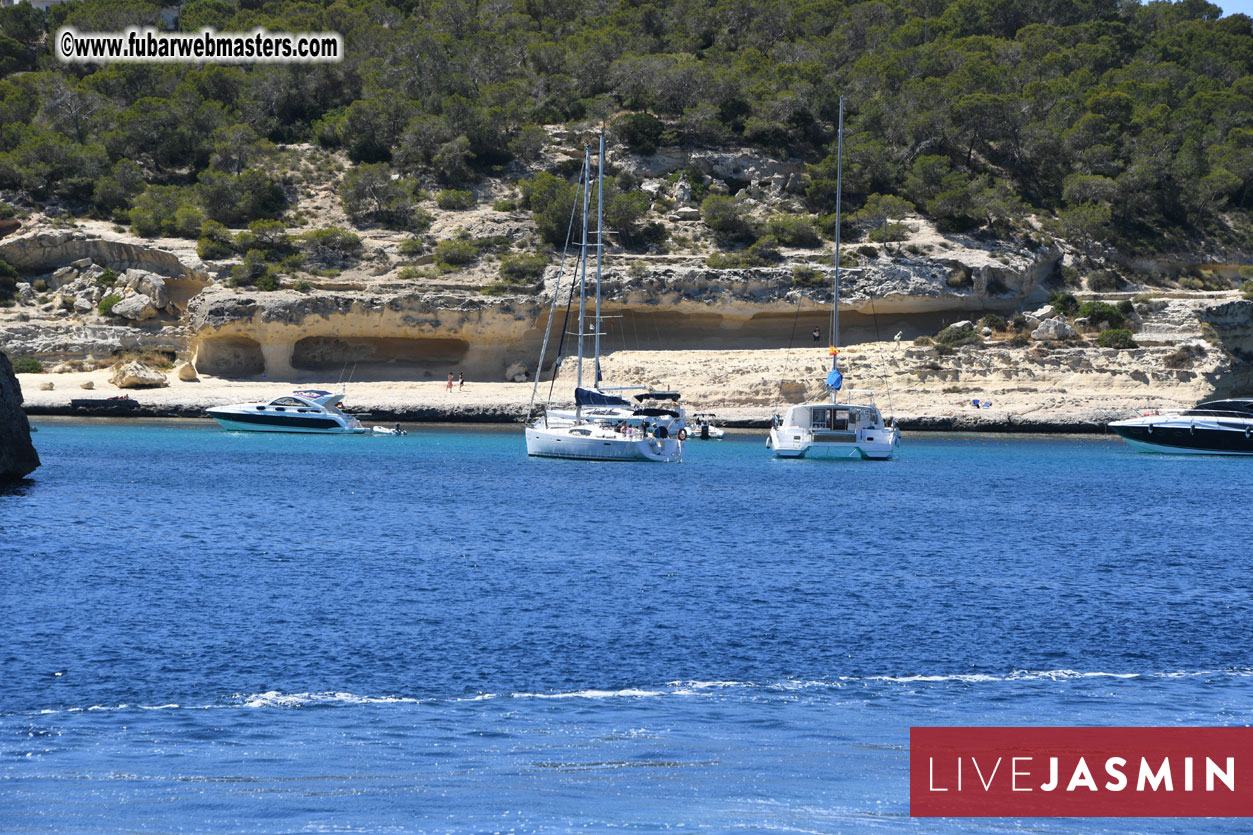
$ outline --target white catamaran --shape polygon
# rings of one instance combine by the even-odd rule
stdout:
[[[582,238],[576,270],[579,274],[578,361],[574,412],[546,409],[545,413],[527,426],[525,434],[528,455],[534,456],[592,460],[629,460],[668,462],[681,460],[685,417],[674,392],[649,392],[636,397],[642,403],[637,407],[616,392],[635,387],[601,388],[599,346],[601,328],[600,297],[603,251],[603,183],[605,143],[602,135],[597,162],[597,208],[595,232],[596,267],[595,274],[594,385],[585,389],[583,372],[584,340],[587,329],[586,281],[589,252],[589,208],[591,183],[591,150],[586,148],[580,192],[582,200]],[[538,367],[542,370],[547,343],[560,296],[561,276],[559,272]],[[674,408],[646,407],[642,402],[649,399],[674,400]],[[552,371],[555,379],[560,366],[560,355]],[[538,373],[531,400],[533,405],[539,379]]]
[[[837,146],[837,177],[835,259],[830,353],[832,364],[825,383],[831,392],[831,401],[793,405],[781,420],[775,417],[766,444],[778,458],[837,458],[889,459],[899,443],[900,433],[894,421],[886,425],[874,402],[873,391],[849,390],[849,402],[838,403],[838,394],[844,378],[838,368],[838,335],[840,275],[840,206],[842,169],[843,101],[841,96]],[[861,402],[852,402],[855,396]]]

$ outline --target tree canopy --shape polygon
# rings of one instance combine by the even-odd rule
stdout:
[[[1245,226],[1253,180],[1253,21],[1200,0],[1138,3],[1133,0],[636,0],[614,3],[562,0],[196,0],[182,6],[181,29],[342,32],[346,53],[341,64],[232,66],[165,64],[61,65],[50,55],[47,34],[67,23],[87,32],[158,23],[159,5],[141,0],[82,0],[40,11],[26,4],[0,9],[0,190],[18,190],[35,200],[80,199],[101,213],[127,211],[139,197],[132,162],[149,185],[198,188],[206,216],[236,223],[278,212],[278,186],[263,170],[274,143],[311,142],[344,150],[356,163],[392,166],[398,175],[430,178],[454,189],[515,158],[533,159],[548,137],[538,125],[597,121],[641,154],[663,145],[745,145],[808,163],[807,208],[823,215],[833,210],[835,125],[841,93],[846,97],[845,198],[848,211],[892,195],[953,229],[1012,224],[1029,212],[1057,219],[1060,228],[1082,225],[1084,240],[1106,236],[1146,240],[1163,233],[1228,236]],[[372,198],[385,212],[400,211],[401,197]]]

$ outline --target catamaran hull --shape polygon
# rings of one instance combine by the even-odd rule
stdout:
[[[893,455],[898,442],[896,434],[888,441],[869,440],[841,442],[813,441],[799,441],[789,438],[781,437],[779,430],[775,429],[770,432],[766,445],[772,449],[776,457],[795,459],[799,458],[887,460]]]
[[[681,443],[674,439],[643,439],[609,438],[595,435],[584,437],[557,430],[528,427],[525,432],[528,456],[584,460],[673,462],[681,460],[682,453]]]

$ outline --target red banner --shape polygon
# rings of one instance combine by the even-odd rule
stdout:
[[[935,727],[910,729],[910,815],[917,817],[1253,817],[1253,728],[1067,727]]]

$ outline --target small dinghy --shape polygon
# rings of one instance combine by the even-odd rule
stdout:
[[[382,436],[404,436],[408,434],[406,430],[402,429],[398,423],[393,427],[386,427],[377,425],[372,427],[372,434]]]

